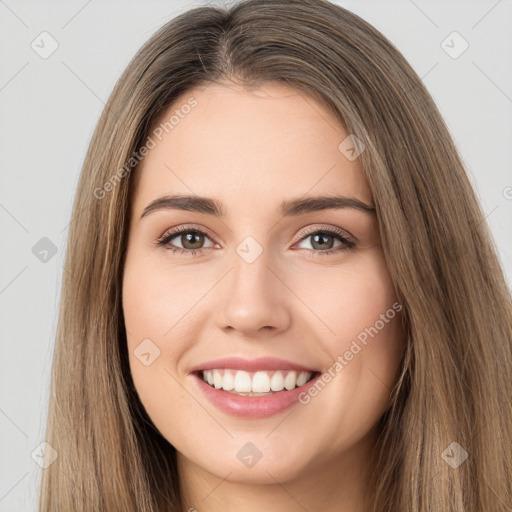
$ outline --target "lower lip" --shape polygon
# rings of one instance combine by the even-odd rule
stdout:
[[[200,375],[193,373],[199,387],[205,395],[208,400],[222,411],[235,416],[249,418],[262,418],[271,416],[279,413],[290,407],[297,402],[300,394],[315,383],[317,379],[321,377],[320,373],[303,385],[292,390],[285,390],[266,396],[254,397],[237,395],[211,386],[202,379]]]

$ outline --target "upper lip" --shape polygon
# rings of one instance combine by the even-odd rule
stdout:
[[[195,372],[212,369],[238,369],[253,372],[260,370],[292,370],[316,372],[317,370],[309,368],[305,366],[282,359],[270,357],[265,357],[251,360],[238,357],[227,357],[218,359],[202,363],[191,368],[190,373]]]

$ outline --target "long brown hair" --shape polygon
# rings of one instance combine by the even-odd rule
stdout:
[[[396,48],[378,31],[350,11],[323,0],[247,0],[228,8],[198,7],[181,14],[160,28],[135,56],[118,81],[98,122],[82,169],[71,217],[52,374],[47,440],[59,456],[43,473],[40,505],[42,511],[181,511],[181,502],[175,450],[153,426],[137,396],[130,375],[121,302],[121,287],[129,217],[132,176],[151,127],[175,98],[195,87],[228,80],[250,87],[279,81],[320,102],[366,147],[360,156],[373,195],[386,260],[403,312],[407,341],[400,374],[389,405],[379,424],[381,429],[373,472],[373,512],[512,511],[512,302],[490,233],[449,132],[424,84]],[[456,468],[449,458],[467,452],[467,458]]]

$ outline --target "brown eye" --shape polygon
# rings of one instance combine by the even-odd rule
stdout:
[[[182,244],[185,249],[192,249],[190,250],[200,249],[202,244],[204,243],[205,235],[195,231],[191,231],[181,235],[180,240]]]
[[[187,227],[180,227],[164,234],[162,238],[157,241],[157,245],[173,251],[173,252],[177,251],[180,253],[188,253],[192,255],[199,251],[206,250],[203,246],[206,240],[211,240],[207,234],[200,230]],[[174,242],[170,242],[174,240],[178,240]],[[175,244],[181,244],[181,246]]]
[[[321,234],[310,235],[312,242],[312,247],[320,249],[331,249],[334,244],[334,237],[328,234],[320,233]]]
[[[318,229],[307,232],[302,238],[301,242],[311,238],[310,246],[313,248],[308,250],[316,255],[328,255],[350,249],[356,246],[355,242],[342,232],[329,229]],[[335,248],[334,244],[337,239],[341,243]]]
[[[212,247],[203,247],[206,239],[211,241],[211,238],[204,232],[198,229],[185,226],[170,231],[157,241],[157,245],[181,254],[193,255]],[[330,255],[334,253],[338,253],[355,247],[356,243],[341,231],[337,231],[330,229],[317,229],[307,232],[301,239],[299,243],[311,238],[310,244],[312,248],[306,250],[315,255]],[[334,245],[337,240],[341,243],[336,246]],[[170,242],[177,239],[177,242]]]

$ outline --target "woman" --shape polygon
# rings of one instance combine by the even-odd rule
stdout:
[[[250,0],[226,9],[204,7],[191,10],[166,23],[139,51],[118,82],[99,121],[83,167],[72,216],[53,369],[47,440],[59,457],[44,471],[41,510],[206,511],[228,510],[455,511],[506,511],[512,508],[512,352],[511,300],[487,226],[449,133],[431,97],[404,58],[379,32],[350,12],[323,0]]]

